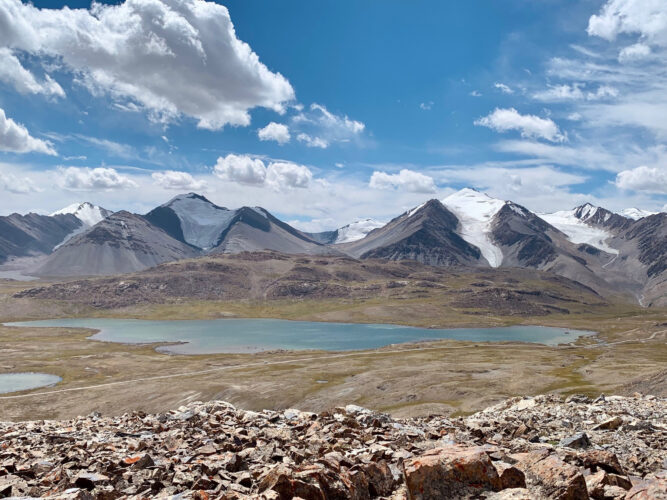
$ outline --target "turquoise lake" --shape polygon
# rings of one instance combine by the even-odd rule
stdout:
[[[43,387],[52,386],[63,380],[60,377],[53,375],[41,373],[9,373],[7,374],[0,374],[0,394],[3,394],[27,390]]]
[[[536,326],[521,326],[485,328],[428,329],[382,324],[355,324],[293,321],[266,319],[236,319],[161,321],[122,319],[56,319],[24,322],[8,323],[7,326],[54,327],[75,327],[100,330],[89,338],[94,340],[132,344],[161,343],[181,343],[157,348],[161,352],[176,354],[250,353],[272,350],[316,350],[341,351],[371,349],[393,344],[444,339],[478,342],[518,341],[550,345],[565,344],[575,341],[579,336],[593,334],[593,332]]]

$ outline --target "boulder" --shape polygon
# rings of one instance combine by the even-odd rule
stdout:
[[[528,453],[515,465],[525,473],[527,486],[537,491],[545,498],[557,500],[587,500],[589,497],[585,479],[577,468],[565,462],[555,455],[550,454],[548,450],[545,449]]]
[[[501,481],[501,488],[504,489],[511,488],[513,489],[526,487],[525,476],[523,472],[513,465],[508,464],[504,462],[494,462],[493,464],[497,471]]]
[[[559,446],[563,447],[567,447],[577,449],[588,448],[591,444],[590,440],[586,433],[581,432],[574,435],[563,438],[559,443]]]
[[[604,421],[594,426],[593,429],[597,431],[602,430],[615,430],[619,428],[623,424],[623,420],[621,416],[617,416],[610,419]]]
[[[616,455],[610,451],[604,450],[589,450],[579,454],[579,457],[584,467],[589,468],[595,471],[599,468],[611,473],[624,475],[624,471]]]
[[[649,479],[640,482],[632,487],[626,494],[625,499],[628,500],[667,500],[667,479]]]
[[[410,498],[414,500],[444,498],[455,498],[477,491],[499,491],[502,487],[501,480],[487,453],[487,449],[483,447],[471,447],[467,448],[459,445],[452,445],[447,447],[432,449],[419,456],[405,461],[403,465],[406,484]]]

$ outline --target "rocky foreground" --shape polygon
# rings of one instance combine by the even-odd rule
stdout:
[[[637,395],[631,398],[602,396],[594,401],[582,396],[572,396],[564,401],[557,396],[511,399],[467,418],[450,419],[440,416],[400,420],[352,405],[316,415],[296,410],[255,412],[240,410],[225,402],[193,403],[162,415],[134,413],[113,418],[94,414],[68,421],[0,422],[0,497],[43,497],[68,499],[115,498],[235,499],[252,498],[277,499],[355,499],[378,498],[403,499],[453,498],[506,499],[667,499],[667,399]]]

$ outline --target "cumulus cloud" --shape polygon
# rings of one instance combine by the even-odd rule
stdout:
[[[308,134],[304,133],[300,133],[297,137],[297,141],[305,143],[309,147],[314,147],[324,149],[328,148],[329,144],[326,140],[319,137],[313,137]]]
[[[662,0],[608,0],[603,6],[598,14],[590,17],[587,30],[589,35],[603,38],[610,41],[616,39],[619,34],[637,34],[654,43],[667,45],[667,4]]]
[[[621,35],[638,35],[640,41],[621,49],[618,56],[619,62],[625,63],[645,59],[652,54],[651,45],[667,47],[667,3],[663,0],[607,0],[598,14],[590,17],[587,30],[589,35],[603,38],[609,41],[614,41]]]
[[[39,192],[40,190],[35,184],[31,178],[27,177],[21,177],[8,173],[4,173],[0,171],[0,187],[6,191],[15,194],[29,194]]]
[[[300,131],[296,139],[310,147],[326,148],[335,143],[348,143],[362,135],[365,129],[365,124],[359,121],[351,119],[347,116],[336,115],[320,104],[313,103],[307,111],[301,111],[292,118],[293,127]]]
[[[289,162],[274,162],[268,165],[266,180],[267,184],[275,189],[281,189],[285,187],[290,188],[304,188],[308,187],[312,179],[312,172],[305,166],[296,164]]]
[[[99,167],[95,168],[81,167],[62,167],[58,169],[58,182],[61,187],[68,190],[79,191],[92,191],[101,190],[106,191],[115,190],[119,190],[138,187],[138,184],[127,176],[120,174],[113,168]]]
[[[313,176],[311,171],[307,167],[290,162],[271,162],[267,167],[262,160],[245,155],[230,154],[225,157],[219,157],[213,171],[216,176],[226,181],[238,183],[244,185],[262,187],[266,186],[276,190],[281,190],[285,188],[304,188],[308,187]]]
[[[650,193],[667,194],[667,168],[641,166],[634,169],[623,171],[617,174],[615,182],[616,186],[622,189],[637,191],[642,191]]]
[[[518,130],[522,137],[531,138],[541,138],[553,142],[565,142],[566,136],[560,130],[553,120],[532,115],[521,115],[516,109],[512,108],[505,109],[497,108],[487,116],[474,121],[474,125],[483,126],[494,130],[498,132],[506,132],[512,130]]]
[[[194,118],[200,128],[216,130],[227,124],[248,125],[250,121],[249,109],[262,106],[283,113],[286,103],[294,98],[293,88],[281,74],[270,71],[246,43],[238,39],[227,8],[214,2],[197,0],[128,0],[118,5],[95,3],[88,9],[40,9],[19,0],[0,0],[0,45],[43,57],[54,57],[75,74],[78,81],[97,94],[106,93],[125,107],[139,107],[148,111],[152,120],[166,122],[184,115]]]
[[[494,87],[502,92],[502,93],[507,94],[513,94],[514,90],[506,84],[498,82],[494,84]]]
[[[398,174],[391,174],[380,171],[373,172],[369,182],[369,187],[376,189],[397,189],[415,193],[436,193],[436,186],[433,178],[418,172],[407,169],[402,169]]]
[[[3,109],[0,107],[0,151],[5,151],[19,153],[37,152],[52,155],[57,155],[51,143],[32,137],[26,128],[20,124],[7,117]]]
[[[258,130],[258,136],[261,141],[275,141],[282,145],[289,142],[291,138],[288,126],[274,122],[272,122]]]
[[[161,172],[155,172],[150,175],[157,184],[166,189],[185,191],[198,191],[206,188],[206,183],[200,180],[196,180],[192,175],[186,172],[178,171],[169,170]]]
[[[42,94],[47,96],[64,97],[65,93],[61,86],[47,74],[42,82],[38,81],[32,73],[25,69],[17,57],[7,48],[0,47],[0,81],[4,82],[14,87],[20,94]]]
[[[213,171],[216,176],[224,180],[246,185],[256,186],[260,186],[264,184],[266,179],[266,168],[263,161],[246,155],[240,155],[230,154],[224,157],[219,157]]]

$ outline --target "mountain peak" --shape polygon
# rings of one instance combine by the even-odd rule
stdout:
[[[218,207],[214,203],[209,200],[204,196],[193,192],[187,193],[182,193],[175,196],[163,205],[161,206],[170,206],[176,202],[188,200],[197,201],[203,202]],[[217,208],[223,208],[222,206]]]
[[[87,201],[74,203],[57,211],[49,215],[54,216],[67,214],[71,214],[75,216],[86,226],[92,226],[96,224],[107,217],[112,214],[112,212],[101,207],[95,205]]]
[[[638,220],[651,215],[654,215],[659,212],[653,212],[645,210],[632,207],[633,208],[628,208],[623,210],[618,213],[623,216],[634,220]]]
[[[589,202],[579,206],[574,209],[574,215],[579,219],[584,221],[592,217],[596,214],[599,209],[599,207],[593,205]]]

